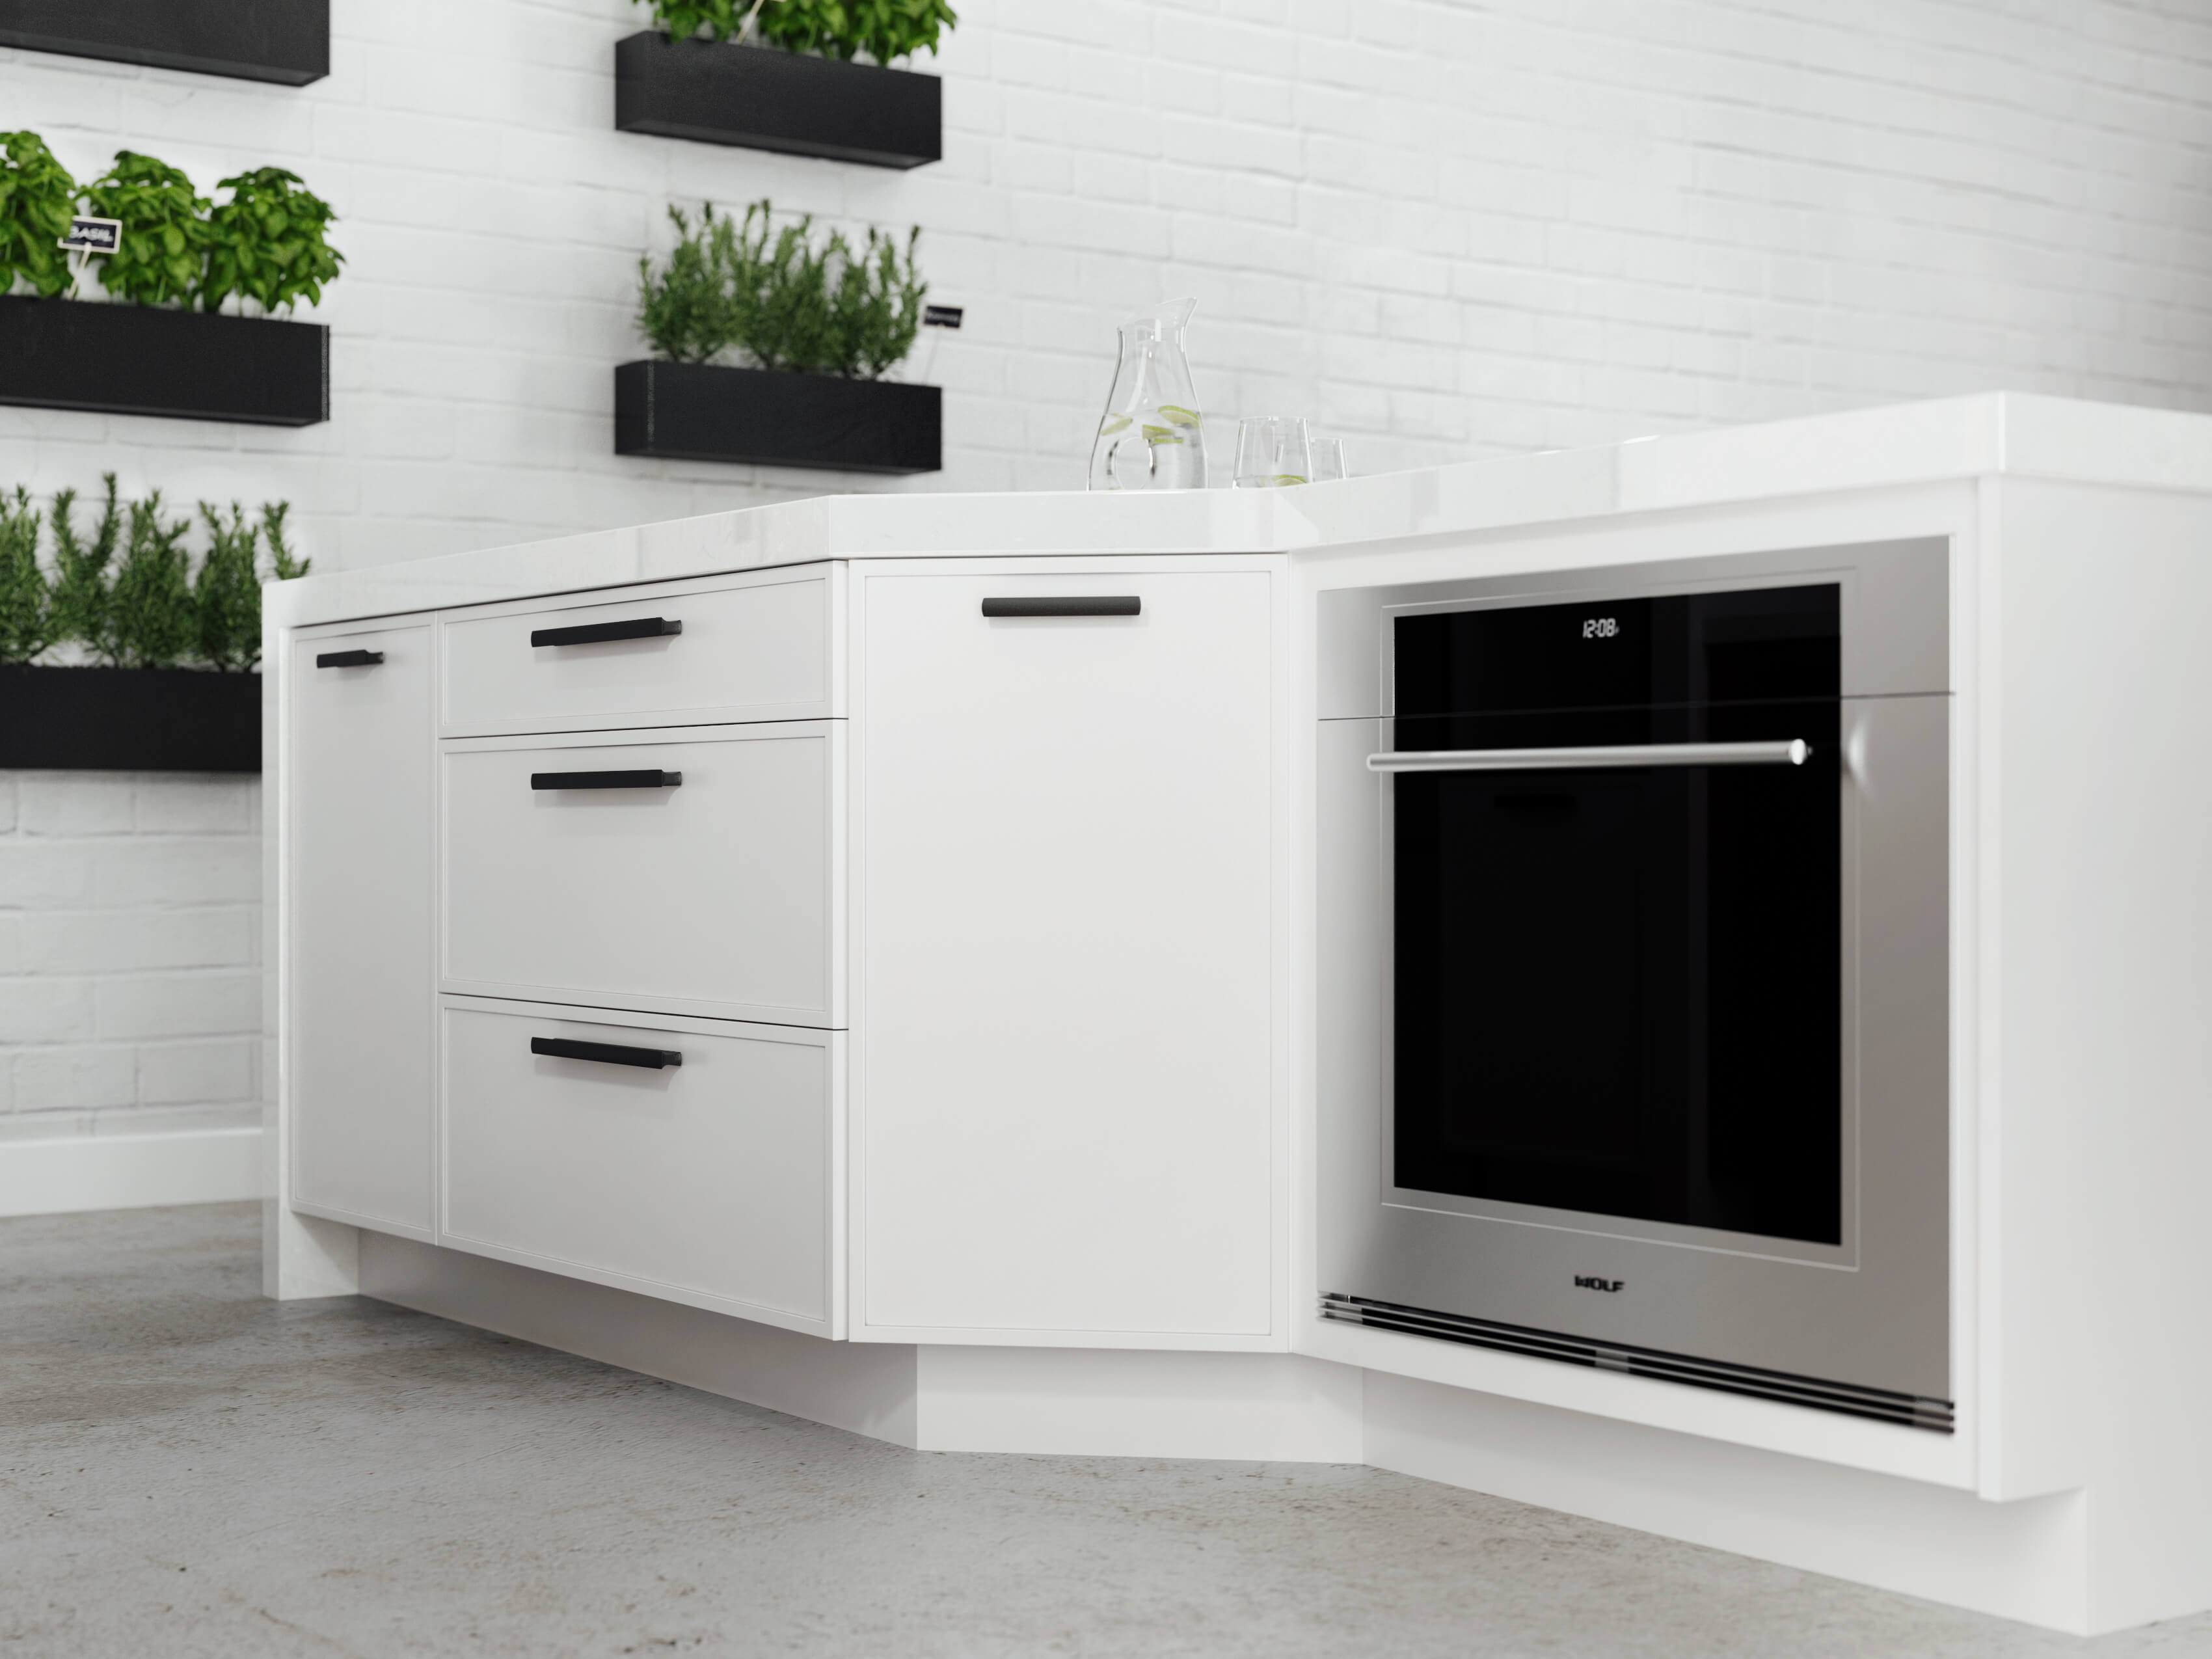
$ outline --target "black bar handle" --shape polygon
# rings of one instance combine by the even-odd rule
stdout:
[[[532,647],[572,646],[617,641],[676,635],[683,633],[682,621],[655,617],[594,624],[532,630],[530,641]]]
[[[981,615],[986,617],[1133,617],[1142,613],[1139,596],[1041,596],[986,598],[981,601]]]
[[[315,665],[319,669],[369,666],[381,664],[385,659],[385,653],[362,649],[318,653]]]
[[[533,1054],[651,1069],[680,1067],[684,1062],[681,1052],[556,1038],[532,1037],[529,1048]]]
[[[532,773],[530,784],[533,791],[594,789],[654,789],[679,787],[683,782],[682,773],[649,769]]]

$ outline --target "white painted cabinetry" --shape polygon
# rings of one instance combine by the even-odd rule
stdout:
[[[1273,562],[1121,560],[1066,575],[1063,562],[827,563],[497,603],[298,645],[288,881],[298,966],[291,1042],[299,1206],[322,1216],[823,1336],[1093,1346],[1279,1346],[1273,1272]],[[1123,615],[989,617],[984,600],[1113,597]],[[387,642],[374,669],[313,670],[313,652]],[[846,1083],[847,1027],[866,1061],[858,1095]],[[855,1206],[866,1261],[848,1273],[848,1215]],[[866,717],[846,719],[848,661]]]
[[[835,568],[817,564],[719,578],[484,607],[448,616],[442,624],[441,732],[548,732],[823,717],[832,714],[830,627]],[[668,631],[615,638],[577,637],[649,623]]]
[[[2212,419],[2008,394],[1277,490],[959,496],[926,492],[804,501],[276,584],[265,599],[278,717],[279,1210],[264,1235],[272,1294],[369,1293],[933,1450],[1369,1460],[1377,1466],[2086,1634],[2212,1607],[2212,1420],[2200,1407],[2212,1352],[2196,1308],[2211,1162],[2212,883],[2203,880],[2204,671],[2191,631],[2212,586]],[[1382,743],[1376,710],[1350,710],[1316,637],[1328,591],[1553,575],[1569,591],[1597,568],[1942,538],[1948,602],[1908,611],[1909,630],[1941,629],[1954,669],[1945,742],[1945,890],[1893,888],[1919,929],[1942,907],[1948,993],[1911,1011],[1948,1028],[1948,1251],[1954,1434],[1322,1317],[1314,1270],[1315,1179],[1346,1147],[1316,1141],[1316,1091],[1371,1086],[1388,985],[1347,986],[1316,855],[1316,761],[1355,768]],[[559,800],[532,773],[603,768],[683,773],[673,793]],[[984,601],[1125,600],[1106,616],[986,615]],[[681,1066],[594,1058],[574,1043],[682,1054]],[[1894,788],[1879,749],[1850,757],[1862,789]],[[374,667],[317,669],[316,653],[381,651]],[[1904,978],[1856,988],[1866,1008],[1911,993]],[[1382,879],[1378,817],[1358,862]]]
[[[292,1118],[290,1188],[295,1206],[324,1217],[427,1238],[431,1237],[433,1150],[432,625],[416,620],[338,634],[320,631],[293,641],[289,667],[287,1078]]]
[[[454,740],[443,745],[441,850],[445,922],[442,988],[447,991],[815,1025],[833,1024],[830,981],[833,787],[842,722],[805,721],[565,737]],[[588,787],[608,772],[659,774],[666,787]]]
[[[797,1028],[702,1021],[615,1022],[532,1005],[447,999],[441,1018],[444,1057],[441,1230],[442,1242],[498,1257],[790,1328],[827,1333],[832,1310],[830,1107],[836,1034]],[[533,1052],[533,1038],[667,1060],[670,1065],[628,1064]]]
[[[900,1340],[1119,1342],[1264,1337],[1270,1327],[1271,576],[1264,570],[1177,573],[1154,568],[1122,574],[855,574],[857,659],[855,1139],[860,1165],[857,1334]],[[1135,616],[988,617],[987,599],[1136,599]]]

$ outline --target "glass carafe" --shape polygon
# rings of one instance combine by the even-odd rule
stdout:
[[[1094,441],[1087,486],[1092,489],[1179,489],[1205,487],[1206,465],[1200,414],[1183,343],[1183,332],[1196,301],[1188,298],[1170,301],[1120,327],[1120,360],[1109,403]]]

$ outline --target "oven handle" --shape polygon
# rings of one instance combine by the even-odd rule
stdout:
[[[1384,752],[1367,757],[1368,769],[1382,773],[1638,768],[1642,767],[1763,764],[1802,765],[1813,751],[1802,739],[1738,743],[1627,744],[1575,747]]]

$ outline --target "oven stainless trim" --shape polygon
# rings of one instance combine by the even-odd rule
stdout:
[[[1326,590],[1318,595],[1319,663],[1318,714],[1322,720],[1378,717],[1391,713],[1388,630],[1382,615],[1474,608],[1485,605],[1541,605],[1632,594],[1638,597],[1839,580],[1843,582],[1843,696],[1869,696],[1950,692],[1948,542],[1938,537],[1859,545],[1790,549],[1752,554],[1548,571],[1532,576],[1467,579],[1395,586]]]
[[[1318,1310],[1323,1319],[1447,1341],[1802,1406],[1948,1434],[1955,1431],[1954,1402],[1904,1395],[1650,1350],[1632,1348],[1350,1297],[1323,1295]]]

